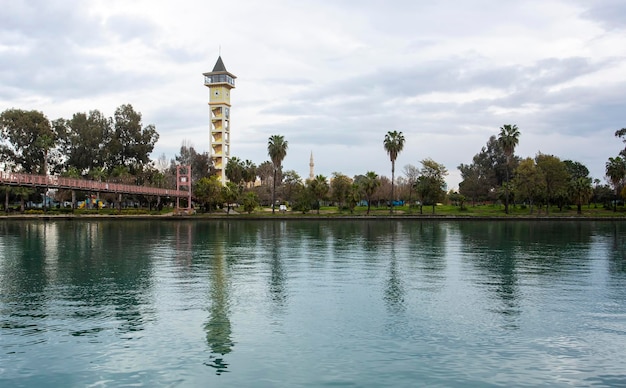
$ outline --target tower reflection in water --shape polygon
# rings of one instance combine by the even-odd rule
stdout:
[[[204,364],[216,369],[218,375],[227,371],[228,365],[224,356],[232,351],[234,344],[231,338],[232,331],[229,316],[230,312],[229,289],[229,284],[227,276],[227,265],[224,253],[224,246],[223,242],[218,240],[216,245],[212,245],[212,255],[209,269],[210,273],[210,280],[211,284],[209,293],[210,297],[209,319],[205,325],[206,339],[211,351],[209,361]]]

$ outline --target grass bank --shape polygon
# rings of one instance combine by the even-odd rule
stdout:
[[[421,208],[404,206],[394,207],[393,214],[388,207],[371,207],[369,214],[366,207],[356,207],[353,212],[335,207],[322,207],[319,211],[313,210],[305,213],[289,210],[285,212],[277,211],[273,214],[270,208],[258,208],[250,214],[241,212],[242,208],[235,209],[228,214],[223,210],[207,213],[198,213],[191,215],[178,214],[171,208],[165,208],[160,211],[144,209],[122,209],[121,212],[115,209],[77,209],[72,212],[70,209],[52,209],[45,212],[40,209],[0,216],[5,219],[63,219],[86,218],[159,218],[194,219],[386,219],[390,218],[399,219],[414,219],[418,218],[431,219],[578,219],[626,219],[626,208],[620,207],[615,211],[593,204],[583,207],[581,214],[578,214],[576,208],[569,207],[561,209],[553,205],[548,212],[545,207],[541,209],[533,208],[532,213],[528,207],[516,206],[510,207],[510,214],[505,214],[503,205],[487,205],[468,206],[462,209],[458,206],[448,205],[437,205],[433,211],[432,205]]]
[[[496,205],[486,205],[468,206],[462,209],[458,206],[448,205],[436,205],[433,213],[432,205],[424,208],[404,206],[394,207],[393,214],[388,207],[371,207],[369,214],[366,207],[356,207],[353,212],[332,207],[322,207],[319,212],[314,210],[305,213],[289,210],[285,212],[278,212],[272,213],[271,208],[260,208],[250,214],[235,212],[228,215],[223,212],[204,214],[198,214],[194,217],[212,217],[269,218],[387,218],[472,218],[481,219],[490,218],[505,219],[552,218],[556,219],[563,218],[576,218],[603,219],[626,218],[626,209],[619,206],[616,212],[604,208],[600,205],[583,206],[582,212],[578,214],[576,208],[566,208],[560,209],[555,206],[548,210],[544,207],[540,209],[534,207],[532,211],[528,208],[520,206],[510,207],[509,215],[504,212],[504,206]]]

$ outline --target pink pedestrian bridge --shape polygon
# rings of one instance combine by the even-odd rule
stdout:
[[[52,189],[59,189],[74,190],[96,192],[103,192],[123,194],[135,194],[155,196],[183,198],[190,197],[190,192],[184,190],[168,189],[122,184],[70,178],[46,175],[37,175],[7,172],[0,172],[0,185],[22,186],[33,187],[42,187]]]

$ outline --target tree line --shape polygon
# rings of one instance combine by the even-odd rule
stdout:
[[[509,213],[509,203],[517,204],[527,207],[530,213],[544,211],[548,215],[552,206],[557,206],[560,211],[567,206],[575,206],[580,215],[584,204],[600,203],[615,210],[623,188],[626,169],[620,170],[623,159],[614,166],[613,162],[617,158],[610,158],[606,166],[606,175],[612,183],[612,188],[589,175],[589,169],[579,161],[563,160],[557,156],[539,152],[533,157],[522,158],[513,153],[519,141],[520,132],[516,125],[501,126],[498,136],[491,136],[485,146],[473,158],[471,164],[462,164],[458,166],[462,178],[458,194],[473,204],[495,202],[504,203],[504,212]],[[618,131],[615,136],[624,136]]]
[[[434,214],[437,204],[444,202],[457,204],[463,210],[468,203],[474,206],[482,204],[502,204],[504,212],[508,214],[511,206],[527,208],[530,214],[542,212],[549,213],[551,208],[556,206],[561,212],[564,207],[575,206],[579,215],[584,205],[594,202],[616,210],[618,202],[626,196],[626,149],[619,156],[609,159],[606,165],[606,176],[613,187],[590,177],[588,168],[579,161],[563,160],[556,156],[539,152],[533,157],[523,158],[515,154],[521,133],[516,124],[504,124],[500,129],[499,133],[490,137],[485,145],[473,158],[471,163],[457,166],[462,178],[458,191],[447,191],[445,177],[449,174],[446,167],[430,158],[422,159],[419,168],[411,164],[405,165],[402,176],[396,178],[396,159],[404,148],[405,138],[401,131],[389,131],[384,137],[383,146],[391,161],[391,179],[371,171],[351,178],[339,172],[335,172],[329,177],[318,175],[311,179],[304,180],[293,170],[282,171],[282,160],[286,157],[287,143],[282,136],[274,135],[268,140],[268,154],[270,160],[257,167],[250,161],[243,162],[237,158],[231,158],[226,168],[226,173],[232,185],[232,199],[244,194],[274,208],[277,204],[288,203],[294,210],[306,212],[319,209],[324,202],[352,212],[357,205],[367,206],[368,215],[372,205],[388,207],[392,214],[396,205],[405,204],[417,207],[422,214],[424,206],[431,206]],[[617,137],[626,137],[626,129],[615,132]],[[260,185],[253,186],[256,176],[260,177]]]
[[[311,179],[302,179],[295,170],[283,170],[282,163],[288,152],[288,141],[281,135],[270,136],[267,145],[268,160],[257,166],[250,160],[244,161],[236,157],[230,158],[225,168],[225,173],[229,181],[223,188],[217,177],[206,177],[194,184],[194,196],[206,211],[214,210],[223,203],[241,203],[245,211],[252,212],[257,205],[269,206],[274,213],[278,205],[288,205],[291,209],[304,213],[314,210],[319,214],[322,204],[332,204],[341,209],[353,212],[357,205],[367,206],[367,215],[373,206],[388,206],[392,213],[395,205],[404,202],[407,181],[401,178],[395,179],[395,161],[404,147],[405,139],[402,132],[390,131],[385,135],[383,146],[390,158],[392,165],[392,180],[373,171],[369,171],[351,178],[339,172],[335,172],[329,177],[319,174]],[[410,201],[412,195],[423,203],[435,205],[446,197],[446,187],[445,178],[447,171],[443,165],[429,158],[421,161],[423,167],[419,170],[413,166],[404,166],[411,186],[408,192]]]
[[[150,156],[159,137],[154,125],[143,125],[142,115],[129,104],[118,106],[112,117],[107,117],[98,110],[76,113],[69,119],[61,118],[51,121],[41,112],[33,110],[7,109],[0,114],[0,163],[4,171],[34,174],[50,174],[76,178],[82,178],[131,184],[165,186],[164,177],[156,168]],[[22,187],[15,188],[3,187],[8,199],[9,194],[20,197],[22,204],[25,199],[41,198],[41,190],[35,190]],[[60,192],[60,197],[67,193]]]
[[[179,153],[170,161],[163,154],[155,160],[149,158],[159,137],[154,125],[143,125],[141,114],[127,103],[118,107],[112,117],[107,117],[97,110],[51,121],[41,112],[9,109],[0,114],[0,161],[5,171],[55,175],[168,188],[175,187],[176,165],[192,165],[193,199],[202,210],[211,211],[221,207],[241,204],[247,212],[259,205],[271,206],[274,213],[278,204],[287,204],[298,212],[318,211],[323,204],[332,204],[351,212],[358,205],[366,206],[369,214],[372,205],[388,207],[392,214],[396,205],[407,204],[418,207],[421,214],[424,206],[431,206],[434,214],[437,203],[452,202],[463,208],[468,204],[501,203],[508,214],[511,206],[526,206],[530,213],[573,205],[581,212],[583,205],[592,202],[601,203],[616,210],[618,202],[626,196],[626,149],[606,162],[606,173],[610,186],[590,177],[588,168],[579,162],[541,153],[525,159],[514,154],[520,138],[520,128],[511,124],[503,125],[497,135],[492,135],[470,163],[458,165],[462,180],[457,191],[448,192],[445,180],[448,172],[445,166],[427,157],[420,161],[420,168],[408,163],[402,170],[402,176],[396,177],[396,161],[405,144],[404,133],[390,130],[384,137],[382,146],[391,163],[391,179],[370,170],[351,178],[337,171],[329,177],[318,175],[304,181],[295,170],[283,170],[282,162],[287,157],[288,143],[282,135],[269,136],[267,147],[268,159],[257,166],[253,161],[231,157],[224,169],[229,182],[223,186],[215,174],[210,155],[206,152],[198,152],[187,140],[182,143]],[[23,199],[39,195],[36,190],[4,187]],[[614,135],[624,140],[626,129],[620,129]],[[60,192],[58,196],[60,201],[66,193]]]

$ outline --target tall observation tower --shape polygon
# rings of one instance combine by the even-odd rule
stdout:
[[[230,156],[230,90],[234,88],[236,76],[228,72],[220,56],[211,72],[203,73],[204,77],[204,83],[210,90],[209,104],[210,112],[210,119],[211,123],[209,140],[210,144],[211,156],[214,166],[223,186],[226,182],[225,168]]]

